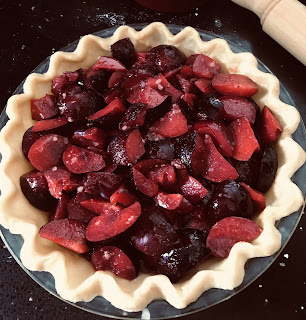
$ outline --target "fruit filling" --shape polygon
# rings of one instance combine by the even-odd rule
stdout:
[[[272,146],[282,132],[282,126],[267,105],[261,110],[251,97],[258,92],[258,85],[245,75],[221,73],[221,64],[204,54],[199,54],[188,57],[176,47],[169,45],[159,45],[146,52],[135,52],[133,43],[127,38],[118,41],[111,46],[112,57],[101,56],[91,68],[65,72],[54,79],[51,88],[52,93],[31,101],[32,119],[38,121],[23,134],[22,152],[35,169],[19,177],[22,193],[34,207],[48,212],[48,221],[40,230],[39,235],[81,255],[92,263],[94,269],[107,271],[125,279],[133,280],[140,271],[164,274],[173,282],[179,281],[200,263],[211,256],[226,258],[236,242],[243,241],[250,242],[257,238],[263,230],[251,219],[265,208],[265,193],[273,184],[278,164],[276,152]]]

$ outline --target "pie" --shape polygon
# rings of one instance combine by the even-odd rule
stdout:
[[[233,289],[243,281],[245,262],[251,258],[269,256],[281,247],[281,237],[275,225],[278,220],[298,210],[303,202],[302,193],[291,180],[292,176],[305,161],[305,153],[291,137],[300,120],[297,110],[279,100],[279,82],[274,76],[258,71],[256,58],[250,53],[233,54],[225,40],[218,39],[204,43],[197,32],[189,26],[174,36],[162,23],[153,23],[138,32],[127,26],[119,27],[112,37],[104,39],[91,35],[82,38],[76,50],[72,53],[58,52],[51,57],[49,70],[44,75],[30,74],[24,85],[24,94],[14,96],[8,101],[7,112],[10,119],[1,133],[1,180],[0,223],[12,233],[22,235],[24,242],[21,252],[21,259],[25,267],[34,271],[48,271],[54,276],[57,291],[61,297],[72,302],[92,300],[96,296],[102,296],[118,308],[129,311],[140,311],[155,299],[164,299],[177,308],[184,308],[210,288]],[[53,94],[61,85],[61,74],[74,79],[76,70],[105,69],[112,63],[110,47],[122,39],[130,39],[138,53],[143,53],[154,47],[169,45],[176,47],[188,58],[194,56],[193,69],[199,78],[196,85],[202,92],[209,89],[203,73],[208,71],[194,66],[199,60],[216,61],[209,70],[215,77],[214,89],[221,91],[223,108],[218,115],[231,122],[230,126],[236,140],[240,138],[240,130],[249,130],[255,112],[248,112],[238,119],[228,106],[232,103],[247,103],[227,92],[225,84],[235,74],[259,86],[254,92],[252,85],[245,86],[252,91],[244,95],[252,98],[266,116],[274,114],[276,123],[280,125],[279,138],[272,144],[278,159],[278,167],[272,187],[265,191],[265,209],[260,200],[257,204],[260,211],[247,222],[258,226],[256,236],[227,248],[216,257],[211,257],[196,265],[185,275],[176,279],[142,268],[137,277],[134,270],[129,270],[121,277],[97,267],[100,258],[114,254],[121,254],[120,249],[105,245],[94,252],[95,267],[81,255],[87,251],[86,243],[71,250],[49,240],[48,215],[44,213],[49,208],[43,206],[39,209],[32,206],[22,194],[19,179],[34,169],[24,156],[22,147],[24,133],[36,123],[36,129],[47,124],[41,117],[39,106],[30,102],[46,97],[45,103],[49,104]],[[58,117],[51,125],[60,126],[86,117],[95,124],[103,119],[102,125],[111,127],[116,115],[125,113],[120,123],[120,136],[117,131],[108,146],[108,152],[117,166],[133,165],[133,178],[138,189],[144,194],[153,198],[159,206],[172,210],[181,209],[182,204],[197,202],[205,196],[204,186],[188,173],[180,159],[174,159],[170,164],[164,159],[153,159],[154,171],[152,165],[152,159],[138,160],[145,154],[138,129],[139,123],[143,124],[144,114],[148,110],[139,105],[127,112],[120,103],[120,98],[113,96],[114,92],[109,92],[105,99],[107,106],[90,114],[74,113],[68,106],[74,103],[73,99],[65,98],[61,112],[64,117]],[[94,200],[83,195],[77,176],[86,172],[86,191],[95,193],[97,181],[109,176],[103,169],[109,166],[102,153],[97,151],[100,141],[103,146],[103,132],[94,126],[85,131],[76,130],[68,145],[67,139],[53,133],[38,138],[26,153],[35,168],[43,172],[49,183],[50,203],[64,191],[77,189],[77,199],[70,205],[76,206],[76,201],[91,211],[102,204],[105,211],[130,213],[127,228],[138,221],[141,206],[134,198],[121,196],[129,194],[117,180],[111,193],[99,185],[99,191],[115,205],[107,208],[103,199]],[[148,140],[154,142],[170,138],[187,134],[188,128],[180,107],[173,103],[170,110],[151,125]],[[157,91],[154,101],[148,101],[149,108],[153,109],[166,99],[164,92],[165,84],[169,94],[175,100],[178,92],[160,75],[144,90]],[[205,151],[215,154],[231,152],[226,146],[213,150],[213,139],[205,133],[213,131],[215,124],[195,123],[197,132],[202,132]],[[94,242],[104,241],[117,235],[118,230],[104,230],[107,237],[94,230],[106,216],[92,214],[93,225],[86,238]],[[226,217],[215,224],[208,240],[211,249],[215,247],[214,239],[222,234],[225,225],[230,228],[243,218]],[[179,178],[179,186],[184,196],[172,192],[171,178],[162,191],[156,188],[165,169],[168,173],[174,169]],[[223,188],[240,188],[251,195],[252,191],[249,186],[220,180],[218,170],[206,177]],[[234,149],[236,161],[247,161],[258,145],[254,136],[243,150]],[[56,173],[67,174],[65,167],[77,177],[61,188],[52,184]],[[122,66],[118,65],[110,67],[118,71],[109,81],[113,84],[119,82]],[[174,131],[165,125],[174,114],[180,121]],[[89,145],[84,139],[85,134],[100,137],[96,145]],[[140,90],[136,95],[130,94],[128,98],[133,106],[139,103]],[[73,160],[76,155],[89,159],[88,163],[75,165]],[[66,219],[66,228],[84,228],[77,222]],[[159,64],[161,74],[172,70],[166,70],[173,61]],[[195,232],[191,237],[186,230],[183,236],[195,242],[201,237]],[[228,179],[236,179],[237,170],[227,169]],[[188,187],[188,180],[198,187],[198,192],[194,195]],[[198,170],[198,157],[191,159],[193,172]],[[131,238],[137,245],[141,236],[135,232]],[[49,108],[47,117],[54,120],[55,111]],[[85,92],[75,92],[88,102]],[[152,223],[160,223],[160,216],[156,215]],[[180,155],[182,149],[180,140],[176,153]],[[116,206],[118,198],[126,207]],[[168,233],[169,237],[175,242],[175,233]],[[193,132],[185,140],[196,139]],[[55,224],[51,233],[55,234],[59,224]],[[221,76],[216,76],[218,65],[221,69]],[[117,146],[123,143],[126,147],[122,155],[122,148]],[[50,157],[42,157],[46,150],[50,153]],[[45,142],[54,147],[44,149]],[[186,104],[191,103],[187,94]],[[227,168],[236,167],[233,162]],[[61,166],[62,159],[66,167]],[[152,152],[157,149],[149,147]],[[143,187],[149,183],[150,188]],[[243,139],[237,145],[243,144]]]

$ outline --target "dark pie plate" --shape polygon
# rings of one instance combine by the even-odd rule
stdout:
[[[97,297],[93,300],[89,302],[82,302],[74,303],[64,300],[66,302],[74,306],[89,312],[99,315],[112,318],[129,319],[161,319],[174,318],[203,310],[230,298],[248,286],[262,274],[276,259],[289,240],[295,230],[303,211],[304,207],[277,222],[277,228],[280,232],[282,236],[282,240],[281,249],[273,255],[268,257],[258,258],[249,260],[245,266],[245,276],[241,285],[233,290],[229,290],[211,289],[203,293],[198,300],[183,309],[177,309],[166,302],[162,300],[156,300],[151,303],[141,312],[128,312],[118,309],[111,305],[108,301],[101,297]],[[12,255],[28,275],[47,291],[57,297],[63,300],[57,293],[55,289],[54,279],[51,273],[30,271],[24,267],[20,259],[20,250],[23,244],[22,236],[13,234],[0,225],[0,231],[2,239]],[[292,179],[302,191],[305,198],[306,184],[306,167],[305,165],[295,173]],[[302,120],[292,138],[300,144],[303,149],[306,150],[306,138],[305,129]],[[294,106],[294,103],[290,95],[281,84],[280,89],[280,99],[287,104]],[[49,64],[49,57],[32,71],[38,73],[43,73],[47,71]],[[117,28],[111,28],[100,31],[94,34],[103,38],[110,37]],[[218,37],[217,35],[198,30],[203,41],[208,41]],[[239,46],[226,39],[234,53],[246,51]],[[75,41],[63,48],[62,51],[70,52],[75,50],[78,41]],[[185,27],[172,25],[167,25],[170,31],[175,34],[182,30]],[[4,111],[0,118],[0,130],[5,125],[8,120],[6,113]],[[272,73],[261,61],[258,61],[258,67],[261,71]],[[23,81],[15,91],[14,94],[19,94],[23,92]],[[137,30],[140,30],[147,25],[141,24],[130,25]]]

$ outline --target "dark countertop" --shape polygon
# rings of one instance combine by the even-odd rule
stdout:
[[[132,1],[125,0],[99,1],[94,0],[56,1],[13,1],[0,1],[0,38],[2,42],[0,52],[1,85],[0,104],[2,110],[8,98],[23,79],[45,58],[80,36],[106,28],[135,23],[147,23],[155,21],[180,25],[188,25],[218,34],[238,44],[243,48],[254,53],[280,80],[293,98],[305,122],[306,112],[305,67],[262,31],[258,17],[228,0],[210,1],[205,5],[188,13],[176,14],[158,13],[143,9]],[[250,286],[229,300],[196,314],[181,319],[231,319],[235,320],[272,319],[306,319],[306,218],[302,217],[296,231],[283,251],[270,268]],[[104,318],[82,311],[52,296],[38,285],[19,267],[0,240],[0,319],[6,320],[59,319],[86,319],[91,320]]]

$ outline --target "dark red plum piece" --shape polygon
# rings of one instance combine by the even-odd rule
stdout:
[[[111,57],[101,56],[100,56],[97,61],[92,67],[92,69],[97,70],[101,70],[120,71],[125,71],[126,69],[126,68],[121,62],[116,59]]]
[[[184,135],[176,139],[175,148],[175,152],[177,157],[181,160],[183,164],[187,166],[196,176],[201,174],[203,171],[203,166],[205,165],[203,157],[204,147],[202,139],[195,131],[189,131]]]
[[[173,166],[169,164],[163,164],[155,168],[148,171],[146,175],[148,179],[156,183],[164,190],[169,192],[177,190],[176,189],[176,173]]]
[[[68,120],[64,117],[57,117],[59,118],[55,118],[43,120],[36,122],[33,127],[33,132],[42,132],[57,129],[61,128],[66,125],[68,124]]]
[[[55,102],[55,97],[54,95],[46,94],[45,96],[39,99],[31,99],[31,111],[32,119],[35,120],[41,120],[50,118],[54,116],[58,113],[58,109]]]
[[[158,167],[161,165],[165,164],[169,164],[168,163],[166,160],[158,159],[148,159],[137,162],[134,166],[134,168],[138,170],[144,174],[147,174],[148,171]]]
[[[164,117],[167,113],[171,111],[172,107],[171,97],[167,97],[161,104],[153,108],[148,109],[146,114],[145,125],[147,124],[149,126],[160,119],[160,118]]]
[[[138,103],[131,106],[127,109],[120,122],[119,127],[120,130],[125,131],[130,129],[137,128],[143,125],[145,121],[146,115],[146,105],[144,104]]]
[[[87,149],[72,145],[68,145],[63,154],[63,161],[65,166],[72,172],[78,174],[94,171],[98,171],[104,168],[106,165],[105,161],[102,155],[98,154]]]
[[[147,86],[149,86],[163,94],[170,96],[171,96],[173,104],[174,103],[175,103],[180,99],[183,94],[183,92],[182,92],[171,85],[164,75],[160,74],[154,78],[149,78],[147,82]]]
[[[131,130],[122,132],[118,132],[109,143],[107,150],[112,159],[115,164],[125,166],[135,163],[145,152],[144,145],[142,138],[138,129]]]
[[[150,130],[156,133],[161,135],[166,138],[170,138],[177,137],[186,133],[188,130],[187,124],[187,120],[183,114],[179,106],[175,104],[174,104],[172,108],[166,115],[161,118],[151,126]]]
[[[126,72],[120,71],[116,71],[111,74],[111,75],[108,82],[108,88],[115,87],[113,86],[118,86],[123,82]]]
[[[67,193],[63,193],[61,197],[58,200],[56,208],[54,214],[54,220],[58,220],[68,218],[68,212],[67,207],[69,200],[70,202],[70,197]]]
[[[208,235],[206,245],[211,251],[213,255],[222,258],[226,258],[229,254],[233,246],[237,243],[241,241],[246,242],[250,242],[254,240],[261,234],[262,230],[256,223],[248,219],[243,218],[239,217],[229,217],[221,220],[214,225],[210,231]]]
[[[232,157],[237,160],[242,161],[246,161],[250,159],[254,152],[254,151],[259,149],[259,144],[256,138],[253,130],[247,118],[243,117],[234,121],[229,125],[229,129],[230,129],[233,137],[234,145],[234,149]]]
[[[250,195],[253,201],[253,205],[255,210],[259,212],[263,211],[264,210],[266,206],[265,202],[265,198],[264,194],[259,191],[254,189],[248,185],[242,182],[241,181],[241,185],[246,188]]]
[[[266,144],[272,143],[272,142],[276,141],[281,134],[283,130],[283,128],[279,121],[277,120],[271,111],[267,106],[264,106],[263,111],[262,109],[261,124],[261,141]]]
[[[22,175],[20,178],[20,186],[23,193],[27,200],[35,207],[41,210],[48,211],[56,206],[56,200],[50,195],[48,185],[46,180],[42,173],[36,170],[34,170]]]
[[[69,201],[67,206],[68,216],[69,219],[73,219],[81,221],[85,223],[88,223],[96,214],[89,210],[88,210],[80,205],[80,202],[92,198],[92,195],[86,193],[81,191],[77,193],[75,197],[74,197]]]
[[[192,214],[192,216],[187,225],[186,224],[186,228],[200,230],[207,236],[213,224],[211,222],[208,216],[207,209],[202,206],[198,206],[200,207],[196,207],[196,208]]]
[[[244,75],[238,74],[221,74],[221,73],[214,76],[212,80],[212,84],[215,90],[221,94],[226,95],[230,95],[244,97],[250,97],[257,93],[258,89],[257,84],[248,77]]]
[[[186,101],[185,102],[191,110],[194,110],[195,108],[195,104],[196,96],[195,94],[187,93],[186,93],[182,96],[182,100]]]
[[[225,120],[229,122],[230,122],[243,117],[247,118],[250,123],[254,125],[256,118],[256,110],[255,106],[253,102],[244,98],[240,97],[223,96],[219,98],[222,103],[223,103],[223,107],[218,114],[218,119]]]
[[[160,206],[168,210],[174,210],[178,208],[181,204],[183,200],[183,195],[179,194],[170,194],[163,192],[159,192],[154,198],[155,202]]]
[[[258,179],[261,157],[260,153],[255,152],[251,158],[247,161],[239,161],[233,158],[228,158],[229,163],[235,168],[238,173],[239,177],[238,176],[237,181],[241,181],[253,187],[256,186],[257,181]]]
[[[260,165],[257,184],[255,188],[263,193],[267,192],[273,183],[275,179],[276,174],[278,167],[278,161],[277,154],[271,144],[264,149],[263,154]]]
[[[153,182],[153,181],[148,179],[145,175],[134,167],[133,170],[133,179],[136,186],[141,192],[149,197],[152,197],[158,194],[159,187],[158,187],[157,183]]]
[[[151,268],[153,267],[159,273],[168,276],[171,282],[176,282],[183,278],[191,269],[197,265],[210,255],[210,251],[205,246],[205,242],[206,238],[202,231],[196,230],[187,229],[181,232],[185,234],[181,237],[185,239],[185,243],[180,246],[162,254],[158,258],[150,261]]]
[[[160,45],[151,49],[146,56],[146,63],[150,65],[153,65],[158,71],[162,73],[175,69],[181,65],[186,61],[186,57],[182,51],[175,47],[170,45]]]
[[[110,202],[113,204],[117,203],[122,204],[126,206],[132,205],[133,203],[137,201],[137,198],[130,189],[131,188],[127,188],[125,185],[122,185],[121,187],[112,194],[110,198]]]
[[[174,149],[174,143],[169,139],[163,139],[165,140],[157,141],[150,141],[146,142],[145,147],[146,152],[144,156],[145,158],[158,159],[168,160],[172,160],[175,158]]]
[[[39,235],[42,237],[52,241],[69,249],[80,254],[89,251],[89,248],[85,236],[86,224],[80,221],[75,220],[71,219],[63,219],[59,220],[55,220],[46,224],[40,228]]]
[[[141,217],[137,223],[133,228],[131,235],[132,244],[136,247],[135,248],[147,255],[154,256],[158,256],[163,253],[168,251],[179,244],[180,242],[178,235],[170,223],[169,223],[160,215],[153,212],[152,214],[147,214]]]
[[[84,184],[85,190],[86,192],[94,194],[100,194],[105,198],[109,199],[112,194],[122,185],[122,180],[121,176],[113,173],[105,172],[91,172],[89,173],[88,173]]]
[[[116,98],[110,102],[107,106],[91,115],[88,118],[88,120],[93,122],[96,126],[103,128],[101,129],[108,128],[116,128],[120,121],[126,110],[122,102],[119,98]]]
[[[223,104],[218,98],[213,95],[207,94],[199,94],[201,95],[197,95],[195,102],[195,119],[200,121],[207,120],[211,120],[215,121],[218,113],[223,106]]]
[[[125,38],[118,41],[111,45],[111,50],[112,56],[124,64],[127,68],[131,67],[135,60],[135,51],[134,46],[130,39],[129,38]]]
[[[199,90],[205,94],[212,94],[214,90],[212,86],[212,83],[210,79],[208,79],[200,78],[194,82],[194,84]]]
[[[233,152],[233,147],[232,147],[227,126],[224,123],[220,122],[216,122],[209,120],[204,120],[206,121],[201,121],[195,122],[193,127],[195,131],[197,131],[200,135],[204,135],[206,134],[210,135],[215,145],[218,150],[223,156],[228,157],[232,156]]]
[[[141,206],[139,202],[135,202],[134,204],[115,213],[107,215],[103,215],[93,218],[89,223],[86,230],[86,238],[90,241],[99,241],[108,239],[120,234],[126,230],[136,222],[140,215],[141,211]]]
[[[252,199],[248,191],[239,183],[232,180],[224,181],[218,184],[213,194],[209,204],[209,208],[208,212],[209,218],[211,222],[216,222],[224,218],[231,216],[237,216],[246,218],[250,218],[254,215],[254,211]]]
[[[110,88],[103,91],[103,95],[102,95],[104,100],[106,104],[110,104],[113,100],[118,99],[119,99],[122,101],[124,101],[124,93],[121,87],[120,86],[117,86]]]
[[[116,247],[112,246],[105,246],[97,249],[92,253],[91,257],[91,261],[93,266],[96,271],[102,270],[103,271],[108,271],[113,273],[117,276],[129,280],[133,280],[137,274],[134,266],[130,258],[120,249]]]
[[[59,111],[69,122],[73,122],[83,120],[93,112],[95,107],[94,102],[90,93],[86,91],[82,91],[84,92],[77,93],[76,95],[67,96],[63,105],[59,106]]]
[[[184,197],[192,203],[195,203],[201,200],[206,194],[207,193],[207,189],[197,180],[189,174],[187,170],[177,170],[177,179],[179,188]]]
[[[61,75],[54,78],[52,82],[52,86],[51,90],[54,95],[57,96],[63,91],[65,87],[76,82],[78,80],[79,76],[79,72],[78,71],[75,71],[71,72],[65,72]]]
[[[110,72],[106,70],[96,70],[90,69],[86,72],[86,76],[83,82],[84,86],[86,90],[91,90],[95,92],[101,93],[102,92],[108,87],[108,83],[110,76]]]
[[[45,177],[48,184],[50,194],[55,198],[57,199],[61,197],[63,193],[63,190],[70,192],[75,190],[80,186],[82,185],[83,181],[82,182],[82,177],[72,174],[66,167],[60,166],[62,167],[54,167],[51,169],[47,170],[43,172],[44,176]]]
[[[200,78],[211,79],[216,75],[220,73],[221,68],[220,64],[215,61],[209,57],[203,54],[199,54],[195,59],[192,66],[193,71],[196,76]]]
[[[26,131],[23,136],[22,143],[22,151],[24,156],[28,159],[28,153],[33,143],[40,138],[43,134],[39,132],[34,132],[33,130],[33,126],[26,130]]]
[[[194,73],[191,67],[187,65],[184,65],[180,70],[180,75],[186,79],[189,79],[194,78]]]
[[[84,129],[80,129],[76,131],[73,135],[71,139],[71,142],[76,145],[84,148],[89,147],[102,148],[105,146],[107,137],[106,138],[106,133],[102,129],[94,127],[90,127],[92,128]]]
[[[125,97],[128,102],[132,104],[138,103],[142,103],[146,105],[148,109],[153,108],[154,108],[159,105],[166,100],[167,96],[167,95],[156,90],[149,86],[144,82],[145,83],[140,83],[139,85],[132,88]]]
[[[49,169],[55,166],[62,164],[62,155],[68,143],[68,139],[62,136],[54,134],[50,134],[41,137],[33,143],[28,153],[28,157],[31,163],[36,169],[40,171],[44,171]]]
[[[112,214],[119,212],[122,208],[122,207],[115,204],[110,203],[109,201],[104,198],[100,197],[96,197],[94,198],[93,198],[81,201],[80,204],[83,208],[87,209],[93,212],[97,215]]]

